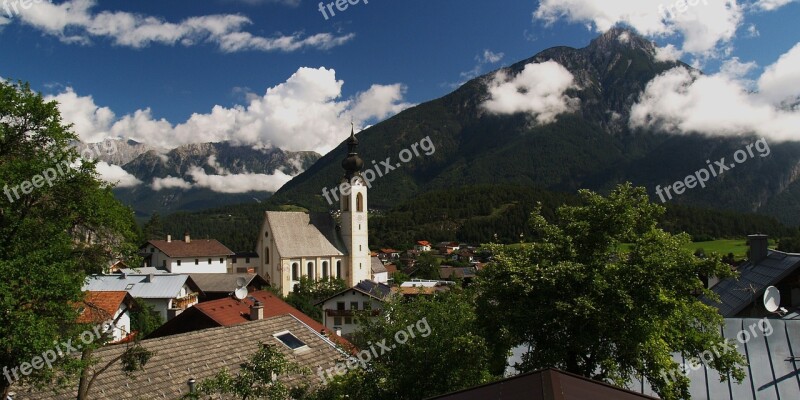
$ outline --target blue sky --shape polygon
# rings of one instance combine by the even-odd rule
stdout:
[[[745,88],[799,42],[800,3],[790,0],[729,1],[704,0],[669,19],[659,14],[657,5],[671,6],[676,1],[511,0],[381,0],[361,1],[327,20],[318,9],[319,1],[300,0],[104,1],[81,0],[38,2],[23,10],[18,0],[0,0],[0,77],[29,81],[37,89],[65,103],[62,112],[86,141],[133,132],[130,136],[168,148],[190,141],[230,139],[246,144],[275,145],[288,149],[326,151],[341,140],[334,133],[345,129],[352,117],[361,126],[372,124],[409,106],[445,95],[471,76],[514,63],[555,45],[581,47],[616,23],[628,25],[670,50],[664,53],[716,74],[723,64]],[[267,102],[265,92],[282,85]],[[307,117],[316,121],[296,121]]]

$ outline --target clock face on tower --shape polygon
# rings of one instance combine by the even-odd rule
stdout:
[[[356,216],[356,221],[359,222],[363,222],[364,218],[364,216],[360,214]]]

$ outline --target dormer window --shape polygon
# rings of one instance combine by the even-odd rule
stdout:
[[[293,350],[299,350],[297,349],[307,348],[306,344],[290,332],[286,330],[285,332],[281,332],[274,335],[274,337],[282,343],[289,348]]]

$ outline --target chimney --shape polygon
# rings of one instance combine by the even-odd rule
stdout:
[[[260,301],[255,301],[255,303],[251,306],[250,307],[250,320],[252,321],[261,320],[264,318],[264,314],[263,305]]]
[[[759,263],[767,257],[768,253],[768,236],[761,234],[757,234],[753,235],[748,235],[748,242],[749,246],[748,257],[754,266]]]
[[[190,243],[191,242],[190,235],[188,231],[187,230],[184,234],[184,240],[186,243]]]
[[[149,283],[153,283],[155,274],[153,273],[149,273],[147,276],[147,282]]]
[[[166,239],[167,243],[171,243],[172,239],[171,240],[171,236],[172,235],[168,234]]]

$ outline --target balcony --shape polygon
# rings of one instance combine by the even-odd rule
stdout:
[[[184,310],[187,308],[192,306],[198,302],[198,293],[192,293],[180,298],[172,299],[172,309],[178,309]]]
[[[352,317],[357,314],[364,313],[368,313],[372,316],[378,316],[383,311],[379,309],[377,310],[346,310],[330,309],[326,309],[325,312],[328,317]]]

